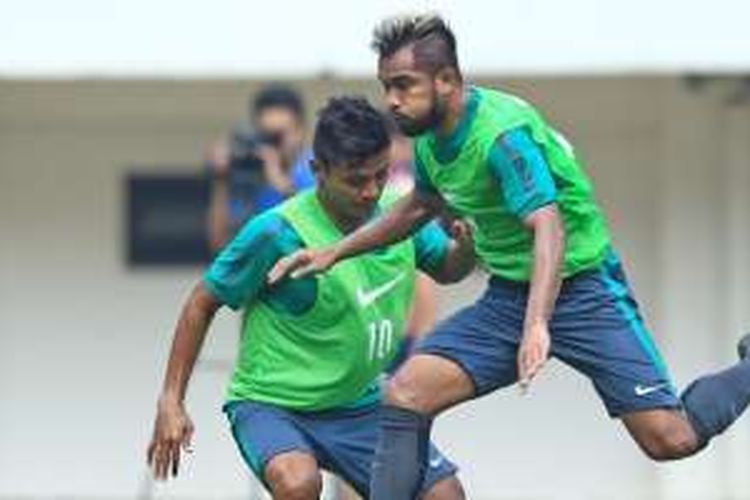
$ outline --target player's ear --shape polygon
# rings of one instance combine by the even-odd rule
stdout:
[[[324,163],[316,159],[312,159],[310,162],[310,167],[316,178],[316,182],[319,183],[323,180],[326,174],[327,169]]]
[[[442,95],[447,95],[451,93],[455,90],[460,87],[461,82],[458,73],[453,67],[445,66],[437,71],[434,77],[435,87],[437,92]]]

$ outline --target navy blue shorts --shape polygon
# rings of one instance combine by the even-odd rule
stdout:
[[[648,409],[680,407],[680,402],[665,365],[643,321],[617,255],[612,252],[598,269],[586,271],[564,280],[550,325],[552,355],[589,377],[612,417]],[[517,381],[517,350],[520,342],[528,293],[528,285],[492,277],[485,293],[478,302],[460,311],[440,324],[416,349],[417,353],[438,355],[457,362],[472,380],[478,397]]]
[[[313,455],[321,468],[328,470],[346,481],[364,498],[369,497],[370,470],[376,446],[379,420],[378,404],[352,409],[345,409],[316,412],[297,412],[268,404],[250,401],[229,402],[224,409],[229,419],[234,438],[244,459],[256,476],[268,486],[264,478],[265,467],[273,457],[285,452],[300,451]],[[457,467],[440,453],[431,443],[428,468],[425,475],[422,491],[427,492],[437,481],[456,475]]]

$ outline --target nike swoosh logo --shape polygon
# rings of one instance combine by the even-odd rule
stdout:
[[[441,465],[442,465],[444,458],[441,456],[436,457],[436,458],[429,460],[429,466],[433,468],[437,468]]]
[[[647,387],[649,386],[636,385],[634,389],[635,394],[640,397],[645,396],[652,393],[657,391],[667,386],[669,384],[658,384],[658,385]]]
[[[442,192],[442,196],[445,202],[449,205],[453,205],[455,204],[456,196],[455,194],[447,192]]]
[[[367,307],[381,297],[389,292],[406,276],[405,272],[401,272],[397,277],[387,282],[380,286],[369,291],[365,291],[361,288],[358,288],[356,292],[357,301],[362,308]]]

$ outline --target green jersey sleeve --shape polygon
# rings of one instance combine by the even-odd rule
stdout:
[[[301,239],[288,223],[274,210],[270,210],[248,221],[229,244],[219,253],[204,274],[203,279],[208,290],[222,303],[236,310],[255,300],[261,294],[267,280],[267,274],[279,258],[303,246]]]
[[[536,210],[546,205],[556,202],[557,194],[555,183],[541,147],[534,140],[530,133],[524,128],[515,128],[500,135],[496,140],[489,155],[489,165],[492,172],[496,177],[501,186],[505,203],[511,212],[520,218],[524,218]]]
[[[433,220],[422,227],[414,234],[413,239],[415,250],[417,267],[429,274],[436,272],[441,268],[449,250],[450,239],[446,233],[437,222]]]

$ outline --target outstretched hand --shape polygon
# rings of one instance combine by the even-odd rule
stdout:
[[[466,248],[472,251],[474,247],[473,236],[473,228],[468,221],[460,219],[455,219],[450,225],[449,231],[451,236],[462,248]]]
[[[268,274],[268,284],[272,285],[280,281],[287,276],[296,279],[304,277],[309,275],[323,272],[327,270],[335,264],[337,260],[337,255],[333,248],[321,248],[317,249],[307,249],[299,250],[278,260]]]
[[[192,454],[191,441],[194,430],[192,422],[181,404],[177,403],[160,403],[154,427],[152,439],[149,445],[147,453],[147,460],[157,480],[165,480],[170,477],[176,477],[179,470],[181,451]]]
[[[518,353],[518,370],[519,382],[522,393],[526,392],[535,376],[540,372],[549,357],[550,345],[550,336],[547,324],[537,324],[526,328],[523,337]]]

